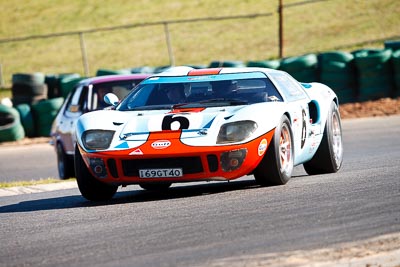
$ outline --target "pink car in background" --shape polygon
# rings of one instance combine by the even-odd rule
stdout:
[[[52,143],[54,145],[57,155],[57,165],[60,179],[66,179],[75,176],[74,169],[74,155],[76,139],[75,136],[75,125],[78,118],[83,114],[92,111],[106,108],[108,106],[104,101],[104,95],[108,93],[112,93],[116,95],[121,99],[125,97],[136,85],[149,76],[148,74],[129,74],[127,75],[118,75],[100,76],[86,79],[79,82],[68,96],[53,123],[51,131]]]

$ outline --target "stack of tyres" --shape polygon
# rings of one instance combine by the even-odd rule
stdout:
[[[248,61],[246,65],[248,67],[257,67],[266,68],[275,69],[279,69],[280,65],[280,60],[263,60],[259,61]]]
[[[338,96],[341,103],[355,102],[357,94],[356,90],[357,86],[356,73],[354,66],[354,57],[351,53],[338,51],[332,51],[330,52],[321,53],[318,58],[320,71],[320,79],[321,83],[325,84],[333,89]]]
[[[54,120],[56,116],[64,101],[64,98],[60,97],[59,98],[55,98],[41,101],[31,106],[32,112],[35,124],[35,136],[39,136],[46,137],[50,136],[51,127]]]
[[[212,61],[209,65],[208,67],[211,68],[230,67],[245,67],[245,64],[241,61]]]
[[[62,98],[66,99],[68,95],[73,89],[81,80],[85,79],[85,77],[82,77],[78,74],[72,74],[70,75],[65,75],[60,77],[59,82],[59,88],[60,92],[59,97],[64,97]]]
[[[26,137],[34,137],[36,136],[35,125],[34,119],[32,114],[30,105],[26,104],[20,104],[16,106],[15,107],[15,108],[18,112],[20,116],[20,120],[25,132]]]
[[[359,91],[358,100],[362,101],[373,100],[386,97],[391,97],[393,88],[393,76],[391,60],[392,53],[392,49],[364,49],[364,50],[353,51],[355,65],[357,70]]]
[[[25,134],[24,129],[20,121],[20,116],[17,110],[14,108],[3,105],[0,104],[0,142],[4,142],[15,141],[25,138]]]
[[[389,41],[385,41],[384,44],[385,49],[392,49],[393,51],[400,50],[400,40],[387,40]]]
[[[300,56],[296,57],[292,57],[286,58],[282,60],[280,65],[280,69],[289,73],[300,82],[314,82],[318,81],[318,57],[314,54],[307,54]]]
[[[70,83],[70,81],[74,80],[78,80],[82,79],[80,75],[76,73],[67,73],[63,74],[47,74],[45,77],[45,83],[47,84],[48,88],[48,99],[56,98],[61,97],[66,97],[63,95],[67,95],[71,88]],[[64,84],[68,84],[67,86]]]
[[[399,97],[400,95],[400,49],[392,53],[392,62],[394,74],[394,80],[395,86],[394,95],[395,97]]]
[[[131,70],[129,69],[113,70],[109,69],[98,69],[96,72],[96,76],[114,75],[126,74],[130,74],[131,72]]]
[[[45,77],[43,73],[35,73],[31,74],[19,73],[17,74],[13,74],[12,79],[12,99],[14,106],[20,104],[27,104],[31,105],[38,102],[43,99],[47,99],[47,86],[45,83]]]

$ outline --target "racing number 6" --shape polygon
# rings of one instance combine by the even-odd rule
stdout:
[[[162,130],[172,130],[172,128],[171,127],[174,122],[178,122],[179,124],[178,130],[179,129],[188,129],[190,124],[188,119],[186,117],[173,115],[168,115],[164,117],[162,123]],[[178,129],[173,129],[176,130]]]

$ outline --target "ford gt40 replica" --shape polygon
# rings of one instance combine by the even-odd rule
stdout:
[[[106,200],[112,198],[120,185],[137,184],[147,190],[166,190],[172,183],[217,180],[231,180],[247,175],[254,175],[256,182],[262,186],[286,184],[291,177],[294,166],[302,164],[308,174],[336,173],[341,167],[343,155],[342,132],[337,96],[331,89],[320,83],[299,83],[286,72],[262,68],[228,68],[194,69],[187,67],[176,67],[145,79],[121,101],[113,94],[106,94],[105,101],[115,106],[113,110],[104,110],[87,113],[79,118],[76,129],[77,142],[75,154],[75,169],[78,186],[83,197],[90,200]]]

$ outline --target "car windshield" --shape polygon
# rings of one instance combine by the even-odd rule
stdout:
[[[165,78],[162,83],[153,82],[141,84],[125,98],[117,108],[119,110],[147,110],[185,108],[212,107],[241,105],[245,105],[263,102],[274,101],[282,101],[282,98],[270,80],[266,78],[254,78],[252,79],[218,80],[219,81],[198,81],[194,79],[188,82],[166,82]]]

